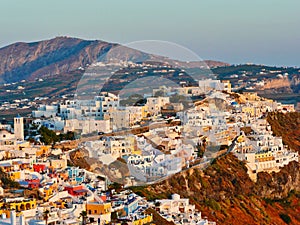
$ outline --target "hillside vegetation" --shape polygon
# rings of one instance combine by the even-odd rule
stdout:
[[[268,114],[268,118],[267,119],[270,124],[271,124],[272,130],[276,136],[282,136],[283,140],[283,142],[287,145],[292,149],[299,152],[300,155],[300,112],[286,113],[273,112]]]
[[[299,197],[300,186],[299,182],[300,178],[300,168],[298,163],[290,163],[284,170],[277,174],[273,173],[272,174],[262,173],[259,174],[257,183],[254,183],[247,174],[247,170],[243,162],[239,161],[234,155],[230,154],[216,160],[210,167],[203,171],[196,169],[191,169],[177,174],[169,179],[156,184],[144,187],[137,187],[131,188],[137,193],[150,199],[161,198],[169,198],[172,193],[179,193],[182,197],[189,198],[194,205],[202,212],[203,216],[207,216],[211,220],[215,221],[219,224],[286,224],[284,220],[290,220],[290,224],[300,224],[300,204]]]

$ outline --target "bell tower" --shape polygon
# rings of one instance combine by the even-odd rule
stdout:
[[[23,116],[22,118],[19,114],[18,116],[14,118],[14,130],[15,138],[18,140],[24,140],[24,131]]]

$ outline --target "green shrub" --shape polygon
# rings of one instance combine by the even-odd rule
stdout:
[[[209,186],[208,182],[203,179],[200,177],[200,183],[203,188],[207,189]]]
[[[221,210],[221,206],[218,202],[213,199],[209,199],[204,201],[205,205],[213,209],[214,210],[219,211]]]
[[[291,219],[289,215],[282,213],[279,215],[282,220],[287,224],[290,224],[291,223]]]

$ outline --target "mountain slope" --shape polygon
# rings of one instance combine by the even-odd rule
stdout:
[[[49,40],[31,43],[16,43],[0,49],[0,83],[19,81],[23,79],[32,79],[45,76],[60,74],[76,70],[80,67],[84,67],[93,62],[101,55],[109,50],[114,44],[101,41],[88,41],[75,38],[62,37],[59,37]]]
[[[300,168],[299,163],[294,162],[285,167],[280,173],[275,174],[259,173],[258,180],[255,184],[247,174],[247,169],[243,163],[234,156],[230,154],[216,160],[213,164],[204,171],[194,168],[177,174],[166,180],[156,184],[145,187],[134,187],[133,190],[149,199],[162,198],[168,198],[172,193],[179,193],[182,197],[189,198],[194,205],[202,212],[203,216],[207,216],[211,220],[215,221],[220,224],[286,224],[282,218],[291,218],[291,224],[300,224],[300,217],[299,196],[300,186],[299,182],[300,174]]]
[[[112,48],[120,45],[97,40],[93,40],[93,41],[67,37],[57,37],[53,39],[30,43],[25,43],[21,42],[9,45],[0,49],[0,83],[9,83],[24,80],[22,79],[31,80],[37,78],[54,75],[60,75],[74,71],[80,67],[86,68],[87,65],[96,61]],[[145,61],[150,59],[154,59],[152,55],[135,50],[124,47],[120,52],[121,56],[116,56],[121,58],[124,57],[128,60],[132,58],[127,59],[127,54],[123,54],[124,48],[135,60],[133,61]],[[211,67],[224,66],[229,64],[210,60],[202,62],[197,62],[189,63],[191,67],[206,64]],[[163,59],[163,57],[155,56],[156,59]],[[114,52],[115,55],[118,52]]]
[[[275,135],[280,136],[282,136],[283,140],[283,142],[289,146],[292,149],[296,151],[300,154],[300,112],[286,113],[273,112],[268,114],[268,118],[267,119],[270,124]]]

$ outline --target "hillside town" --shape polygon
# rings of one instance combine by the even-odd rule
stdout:
[[[249,176],[254,182],[258,172],[277,172],[290,162],[299,160],[299,154],[284,144],[281,137],[275,136],[266,118],[268,113],[276,111],[284,113],[295,111],[294,105],[284,104],[258,96],[256,93],[234,93],[230,81],[211,80],[200,80],[197,86],[167,87],[163,86],[153,90],[152,96],[143,96],[142,103],[131,105],[122,105],[119,95],[108,92],[101,92],[92,99],[85,100],[75,99],[68,99],[50,104],[40,104],[28,117],[16,116],[12,124],[0,124],[0,166],[3,179],[0,189],[1,200],[0,205],[0,225],[14,225],[121,224],[139,225],[152,223],[154,215],[148,211],[152,209],[164,219],[179,224],[212,225],[216,223],[202,216],[200,211],[188,200],[175,193],[168,199],[149,200],[131,191],[130,187],[155,183],[175,174],[193,167],[204,169],[216,158],[225,154],[233,154],[247,166]],[[86,163],[96,162],[111,170],[107,173],[81,167],[72,163],[72,156],[78,152],[85,152]],[[109,166],[119,161],[123,168],[113,168]],[[78,144],[73,148],[68,148],[63,145],[70,142]],[[115,177],[122,178],[122,184],[116,183]],[[125,168],[129,171],[126,176],[121,170]],[[59,135],[65,139],[54,139]]]

